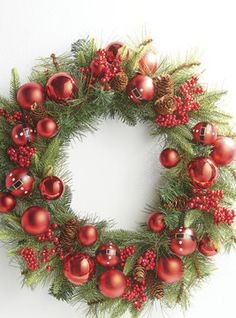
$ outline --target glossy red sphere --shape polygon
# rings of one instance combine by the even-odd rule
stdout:
[[[7,192],[2,192],[4,193],[0,193],[0,213],[7,213],[13,210],[16,204],[16,202],[15,198],[12,194]]]
[[[58,129],[57,130],[57,125],[54,119],[50,118],[44,118],[38,121],[36,129],[38,134],[42,137],[45,138],[50,138],[54,137],[57,133]]]
[[[37,235],[45,233],[48,229],[50,225],[50,214],[47,210],[42,207],[38,206],[33,206],[24,211],[21,220],[22,229],[23,228],[25,232],[31,235]]]
[[[78,238],[81,243],[85,246],[90,246],[94,244],[97,241],[98,237],[98,232],[96,227],[90,224],[86,224],[82,226],[81,226],[78,233]]]
[[[74,79],[70,74],[62,72],[59,72],[50,77],[46,85],[46,91],[49,98],[54,101],[60,103],[60,102],[64,102],[70,99],[72,99],[75,94],[77,90],[76,84]]]
[[[119,270],[113,269],[111,269],[101,274],[99,278],[99,289],[102,294],[106,297],[111,298],[116,298],[122,296],[126,288],[127,284],[125,275]]]
[[[146,51],[143,55],[139,62],[139,67],[142,73],[146,74],[147,75],[153,74],[157,71],[159,58],[158,57],[157,55],[151,52]]]
[[[37,104],[41,104],[44,103],[45,99],[45,93],[44,88],[39,84],[34,82],[30,82],[25,84],[20,87],[17,93],[17,101],[22,108],[28,110],[30,110],[32,105],[35,103]]]
[[[179,257],[175,256],[171,256],[167,257],[162,257],[158,260],[156,269],[157,273],[157,275],[163,282],[168,283],[174,283],[179,281],[182,277],[184,273],[184,268],[182,260]]]
[[[197,247],[197,241],[195,232],[190,228],[185,228],[181,227],[179,228],[174,230],[170,232],[170,239],[171,237],[170,244],[170,248],[176,255],[180,256],[184,256],[192,254],[196,249]]]
[[[112,267],[116,265],[120,262],[120,252],[119,248],[115,245],[113,243],[109,242],[110,243],[101,246],[97,249],[96,254],[96,261],[101,265],[105,267]]]
[[[171,168],[176,166],[179,162],[180,158],[178,153],[175,149],[169,148],[167,148],[163,150],[160,155],[160,161],[162,165],[166,168]]]
[[[236,147],[234,140],[228,137],[221,136],[215,141],[213,151],[212,149],[211,157],[216,164],[219,165],[225,165],[229,164],[235,159]]]
[[[148,219],[148,226],[151,231],[156,233],[160,232],[164,230],[166,226],[163,214],[159,212],[155,212],[151,214]]]
[[[207,145],[213,145],[217,138],[217,133],[216,129],[213,124],[206,122],[199,122],[198,125],[197,123],[193,129],[193,136],[195,141],[200,144]]]
[[[155,86],[152,79],[148,76],[142,75],[137,75],[129,82],[127,90],[128,90],[128,94],[132,101],[139,104],[143,101],[148,101],[152,100],[155,94]]]
[[[214,256],[218,253],[218,251],[216,247],[209,237],[207,236],[206,236],[200,241],[199,246],[199,251],[204,255],[209,257]]]
[[[18,124],[12,129],[11,134],[12,141],[17,145],[19,146],[23,146],[27,144],[28,143],[33,143],[36,137],[36,132],[34,128],[30,125],[28,124],[22,125],[24,124]]]
[[[62,194],[64,190],[64,185],[63,183],[58,177],[54,176],[47,176],[40,182],[39,189],[42,196],[47,200],[55,200],[61,197]]]
[[[18,167],[9,172],[7,176],[5,181],[6,187],[11,193],[12,195],[17,196],[23,196],[29,193],[31,193],[33,187],[34,181],[35,181],[33,176],[29,175],[28,171],[24,168]]]
[[[107,54],[107,60],[111,63],[117,56],[119,52],[119,50],[125,45],[121,42],[116,41],[118,42],[113,42],[109,44],[106,48]]]

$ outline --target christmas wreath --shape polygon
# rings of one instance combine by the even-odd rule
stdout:
[[[204,85],[199,84],[199,62],[191,57],[180,63],[159,56],[152,46],[152,40],[146,40],[133,49],[119,42],[114,42],[102,49],[98,49],[94,39],[86,38],[73,43],[71,53],[58,57],[54,54],[44,59],[33,69],[28,83],[21,86],[16,70],[12,71],[10,98],[0,97],[0,180],[1,184],[0,203],[0,238],[9,249],[9,256],[20,267],[24,284],[31,286],[47,282],[51,283],[49,293],[58,299],[87,304],[88,314],[98,316],[104,312],[109,313],[109,317],[119,317],[128,309],[134,318],[146,307],[157,300],[170,307],[179,304],[186,308],[191,289],[197,286],[209,276],[214,268],[212,258],[219,251],[228,251],[234,246],[235,236],[232,224],[236,215],[231,206],[236,198],[235,183],[235,171],[232,163],[235,153],[234,134],[229,123],[231,117],[215,106],[225,91],[208,91]],[[161,184],[156,193],[157,204],[146,209],[147,219],[134,231],[112,229],[110,222],[79,216],[70,209],[71,195],[67,175],[63,170],[63,162],[67,146],[73,136],[83,136],[88,131],[94,130],[99,120],[109,117],[120,119],[131,126],[140,121],[148,125],[154,138],[162,138],[164,148],[160,155],[160,162],[165,167]]]

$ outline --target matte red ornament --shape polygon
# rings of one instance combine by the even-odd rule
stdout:
[[[176,255],[180,256],[184,256],[192,254],[196,249],[197,247],[197,241],[195,232],[190,228],[185,228],[181,227],[179,228],[174,230],[170,232],[170,239],[171,237],[170,244],[170,248]]]
[[[64,185],[62,181],[58,177],[54,176],[47,176],[40,182],[39,189],[42,196],[47,200],[55,200],[61,197],[62,194],[64,190]]]
[[[7,213],[13,210],[16,204],[16,202],[15,198],[12,194],[7,192],[2,192],[4,193],[0,193],[0,213]]]
[[[115,245],[112,243],[110,242],[106,244],[99,247],[96,252],[96,261],[101,265],[105,267],[112,267],[116,265],[120,262],[120,252],[119,248]]]
[[[166,226],[163,214],[159,212],[155,212],[151,214],[148,219],[148,226],[151,231],[156,233],[160,232],[164,230]]]
[[[88,255],[89,254],[83,253],[77,253],[67,256],[64,262],[63,271],[66,278],[72,283],[76,285],[81,285],[87,282],[91,279],[94,274],[95,266],[93,258]]]
[[[35,180],[33,176],[29,175],[28,171],[24,168],[19,167],[10,171],[6,177],[5,183],[7,188],[9,192],[10,191],[12,195],[17,196],[23,196],[29,193],[31,193],[33,185]]]
[[[24,124],[18,124],[12,129],[11,134],[12,141],[17,145],[19,146],[23,146],[27,144],[28,143],[33,143],[36,137],[36,132],[34,128],[30,125],[28,124],[22,125]]]
[[[184,273],[184,268],[182,260],[177,256],[170,256],[168,257],[160,257],[157,263],[156,272],[157,270],[157,275],[163,282],[168,283],[174,283],[179,281],[182,277]]]
[[[166,168],[171,168],[176,166],[179,162],[180,158],[178,153],[175,149],[169,148],[167,148],[163,150],[160,155],[160,161],[162,165]]]
[[[218,169],[214,162],[209,158],[207,157],[199,157],[194,159],[189,163],[188,168],[188,174],[191,179],[194,186],[202,188],[208,188],[212,186],[216,183],[218,176]]]
[[[31,235],[37,235],[45,233],[48,229],[50,225],[50,214],[47,210],[42,207],[38,206],[33,206],[24,211],[24,212],[21,219],[21,225],[25,232]]]
[[[132,101],[139,104],[143,101],[148,101],[152,100],[155,94],[155,86],[152,79],[148,76],[142,75],[137,75],[129,82],[128,87],[128,94]]]
[[[125,275],[119,270],[115,269],[111,269],[101,274],[99,278],[99,289],[102,294],[106,297],[110,298],[114,298],[121,297],[125,290],[127,285],[127,283]]]
[[[50,77],[46,85],[46,91],[49,98],[54,101],[60,103],[60,102],[64,102],[72,98],[76,94],[77,88],[76,84],[74,79],[70,74],[62,72],[59,72]]]
[[[199,122],[198,125],[197,123],[193,129],[193,136],[195,141],[200,144],[205,145],[213,145],[217,138],[217,133],[216,129],[213,124],[206,122]]]
[[[43,118],[38,121],[36,129],[38,134],[42,137],[45,138],[50,138],[54,137],[57,133],[57,131],[58,131],[56,122],[51,118]]]
[[[222,137],[218,137],[214,145],[214,147],[211,154],[211,157],[216,164],[219,165],[225,165],[229,164],[235,159],[236,147],[234,140],[228,137],[220,136]]]
[[[209,237],[207,236],[206,236],[200,241],[199,246],[199,251],[204,255],[209,257],[214,256],[218,253],[218,251],[216,247]]]
[[[40,104],[44,103],[45,99],[45,93],[44,88],[39,84],[34,82],[30,82],[25,84],[20,87],[17,93],[17,101],[22,108],[27,110],[31,110],[31,106],[36,103],[36,104]]]
[[[96,76],[103,75],[105,72],[106,65],[103,63],[97,63],[99,62],[95,60],[92,60],[91,64],[90,62],[90,70],[93,76],[98,77]]]
[[[159,59],[157,55],[151,52],[146,51],[141,59],[140,59],[139,63],[139,67],[141,71],[142,72],[147,75],[153,74],[157,71],[158,65],[158,61]]]
[[[97,241],[98,237],[98,232],[96,227],[90,224],[86,224],[82,226],[81,226],[78,233],[78,238],[81,243],[85,246],[90,246],[94,244]]]

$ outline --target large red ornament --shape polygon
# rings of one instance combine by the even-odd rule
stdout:
[[[96,261],[101,265],[105,267],[112,267],[116,265],[120,262],[120,252],[119,248],[115,245],[113,243],[109,242],[110,243],[101,246],[97,249],[96,254]]]
[[[206,122],[199,122],[198,125],[197,123],[193,129],[193,136],[196,142],[203,145],[213,145],[217,138],[217,133],[216,129],[213,124]]]
[[[67,257],[64,262],[63,271],[66,278],[72,283],[76,285],[81,285],[87,282],[91,279],[94,274],[95,266],[93,258],[88,255],[89,254],[83,253],[78,253],[67,256]]]
[[[157,55],[151,52],[146,51],[143,56],[140,60],[139,63],[139,67],[142,72],[147,75],[153,74],[157,71],[158,65],[158,60],[159,60]]]
[[[230,163],[235,159],[236,147],[234,140],[228,137],[220,136],[222,137],[217,138],[216,142],[214,143],[214,147],[211,154],[211,157],[216,164],[219,165],[226,165]]]
[[[61,197],[62,194],[64,190],[64,185],[63,183],[58,177],[54,176],[47,176],[40,182],[39,189],[42,196],[47,200],[55,200]]]
[[[210,257],[216,255],[218,252],[217,248],[208,236],[206,236],[200,241],[199,246],[199,251],[204,255]]]
[[[184,273],[184,269],[182,260],[177,256],[171,256],[167,257],[162,257],[158,259],[157,265],[156,272],[157,270],[157,275],[163,282],[168,283],[174,283],[179,281],[182,277]]]
[[[33,176],[29,175],[27,170],[24,168],[19,167],[10,171],[6,177],[5,183],[7,188],[9,192],[10,191],[12,195],[17,196],[22,196],[31,193],[34,182],[35,181]]]
[[[0,213],[7,213],[13,210],[16,204],[16,202],[15,198],[12,194],[7,192],[2,192],[4,193],[0,193]]]
[[[119,52],[119,50],[125,45],[121,42],[113,42],[109,44],[106,48],[107,54],[106,53],[108,62],[112,63],[113,61],[117,56]]]
[[[160,155],[160,161],[162,165],[166,168],[171,168],[176,166],[179,162],[180,158],[178,153],[175,149],[169,148],[167,148],[163,150]]]
[[[18,124],[12,129],[11,134],[12,141],[19,146],[23,146],[27,144],[27,143],[31,143],[35,140],[36,136],[36,132],[32,126],[28,124],[22,125],[24,124]]]
[[[208,188],[214,185],[217,180],[218,176],[218,169],[214,162],[209,158],[205,157],[194,158],[189,164],[188,167],[188,174],[191,179],[194,186],[202,188]]]
[[[70,74],[62,72],[59,72],[50,77],[46,85],[46,90],[48,97],[52,100],[56,102],[64,102],[72,98],[75,94],[77,90],[76,84],[74,79]]]
[[[42,137],[45,138],[50,138],[54,137],[57,133],[57,125],[53,118],[44,118],[38,121],[36,129],[38,134]]]
[[[192,254],[196,249],[197,247],[197,241],[195,232],[190,228],[185,228],[181,227],[172,231],[171,231],[170,235],[171,239],[170,244],[170,248],[173,252],[179,256],[184,256]]]
[[[152,232],[156,232],[156,233],[160,232],[164,230],[166,226],[163,214],[159,212],[155,212],[151,214],[148,219],[148,226]]]
[[[27,110],[31,110],[31,106],[35,103],[37,104],[41,104],[44,103],[45,99],[45,93],[44,88],[39,84],[34,82],[30,82],[25,84],[20,87],[17,93],[17,101],[21,107]]]
[[[81,226],[78,233],[78,238],[81,243],[85,246],[89,246],[94,244],[97,241],[98,237],[98,232],[96,227],[90,224],[86,224],[82,226]]]
[[[25,232],[31,235],[37,235],[45,233],[48,229],[50,225],[50,213],[45,209],[39,206],[33,206],[24,211],[24,212],[21,219],[21,225]]]
[[[122,296],[126,288],[127,284],[125,275],[119,270],[115,269],[111,269],[101,274],[99,278],[99,289],[102,294],[106,297],[111,298],[116,298]]]
[[[143,101],[148,101],[152,100],[155,94],[155,86],[152,79],[148,76],[142,75],[137,75],[129,82],[128,87],[128,94],[132,101],[139,104]]]

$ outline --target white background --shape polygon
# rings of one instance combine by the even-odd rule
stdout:
[[[25,0],[17,1],[9,0],[0,2],[0,93],[7,96],[9,87],[10,71],[13,66],[17,68],[24,83],[36,57],[49,55],[53,52],[59,54],[70,49],[70,44],[80,36],[91,35],[106,44],[113,40],[124,40],[129,37],[139,39],[144,26],[148,30],[155,41],[156,48],[163,54],[180,55],[193,48],[199,49],[205,72],[204,79],[214,87],[225,88],[230,92],[222,105],[236,116],[235,63],[236,51],[234,46],[236,25],[233,1],[190,1],[172,0],[155,1],[127,0],[111,1],[47,0],[35,1]],[[70,157],[68,164],[73,176],[73,186],[74,192],[73,207],[79,212],[96,214],[103,218],[115,218],[119,227],[134,228],[138,222],[144,218],[142,210],[152,199],[153,189],[158,180],[160,169],[158,160],[159,146],[148,134],[146,127],[139,125],[133,129],[115,121],[105,121],[95,135],[89,135],[82,142],[73,142],[72,147],[68,150]],[[21,280],[19,270],[10,266],[4,248],[0,248],[0,316],[10,318],[49,317],[66,318],[85,317],[84,313],[64,303],[55,300],[47,294],[47,288],[38,288],[33,292],[25,288],[21,289]],[[216,257],[218,270],[201,290],[196,291],[189,311],[184,314],[177,309],[161,313],[158,307],[151,313],[145,313],[143,317],[197,318],[201,317],[228,318],[234,317],[234,306],[236,275],[236,257],[233,253],[229,255]]]

